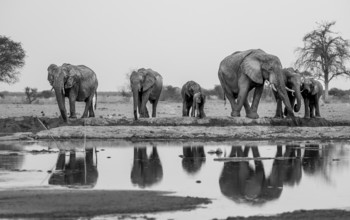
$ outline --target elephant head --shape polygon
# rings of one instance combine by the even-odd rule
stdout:
[[[257,50],[249,50],[242,53],[243,58],[242,63],[240,66],[245,74],[254,82],[261,85],[266,79],[270,83],[272,87],[278,94],[281,98],[285,105],[287,109],[289,116],[294,117],[293,109],[292,108],[288,96],[285,84],[286,80],[282,72],[282,66],[280,61],[278,57],[270,54],[268,54],[263,51],[259,49]]]
[[[131,87],[133,94],[133,105],[134,119],[137,120],[137,109],[139,109],[139,114],[140,112],[141,105],[142,99],[142,94],[148,91],[149,90],[155,85],[156,81],[156,76],[150,72],[143,68],[142,68],[137,71],[133,71],[130,76],[130,81]]]
[[[315,95],[319,93],[322,88],[319,87],[317,81],[312,79],[313,78],[303,78],[301,88],[303,92],[305,91],[306,93],[314,96]]]
[[[74,70],[73,66],[69,64],[63,64],[62,66],[58,66],[54,64],[51,64],[48,68],[48,81],[55,91],[57,101],[61,114],[62,117],[64,121],[67,121],[67,114],[65,106],[65,89],[69,89],[70,88],[77,82],[79,78],[78,76],[78,72]]]
[[[65,97],[65,88],[64,90],[65,85],[64,85],[67,78],[67,73],[60,67],[54,64],[51,64],[48,68],[48,80],[50,84],[55,91],[55,93],[60,112],[62,117],[64,121],[67,121],[67,116],[64,97]]]
[[[298,104],[294,105],[294,111],[298,113],[301,107],[301,99],[302,101],[301,90],[300,90],[302,83],[302,78],[300,74],[292,68],[285,68],[287,69],[283,69],[284,76],[286,77],[286,89],[294,96],[295,96],[297,103]]]

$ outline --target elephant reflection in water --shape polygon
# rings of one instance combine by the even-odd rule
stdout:
[[[286,145],[286,147],[285,152],[283,156],[288,159],[284,160],[283,161],[283,174],[284,178],[283,179],[283,183],[290,186],[298,185],[300,183],[302,176],[301,150],[300,145],[295,145],[291,144],[293,145]],[[278,145],[277,147],[277,151],[276,158],[283,154],[279,154],[279,151],[282,152],[282,146]]]
[[[137,185],[142,188],[149,187],[154,184],[162,180],[163,176],[163,170],[161,162],[158,154],[157,147],[153,146],[151,154],[148,157],[146,147],[134,147],[134,154],[133,165],[131,173],[131,179],[132,183]]]
[[[302,163],[304,172],[308,174],[314,174],[318,171],[321,171],[323,167],[323,163],[322,158],[320,153],[320,149],[318,144],[306,144],[305,147],[304,155]]]
[[[221,192],[234,201],[240,203],[248,203],[254,205],[261,204],[279,198],[283,189],[283,182],[292,183],[298,183],[301,178],[301,163],[294,162],[292,158],[289,160],[280,160],[274,159],[271,172],[267,178],[265,174],[264,166],[261,160],[254,160],[254,165],[252,165],[246,160],[231,162],[225,162],[219,181]],[[232,146],[231,152],[229,157],[247,157],[250,150],[251,149],[254,158],[259,158],[260,154],[257,146],[245,146],[243,150],[241,146]],[[284,156],[295,157],[295,148],[292,146],[286,146],[286,151]],[[276,157],[282,157],[282,146],[277,147]],[[294,173],[293,169],[299,170]]]
[[[89,187],[93,188],[96,184],[98,178],[97,161],[96,148],[92,148],[90,149],[86,149],[82,156],[80,153],[73,150],[69,152],[69,158],[67,161],[66,151],[60,151],[58,157],[56,164],[56,169],[52,174],[49,179],[49,184],[54,185],[59,185],[71,187]]]
[[[205,155],[204,148],[203,146],[184,146],[183,149],[183,153],[182,166],[185,171],[190,174],[194,174],[198,172],[200,169],[203,163],[205,163],[206,159]]]

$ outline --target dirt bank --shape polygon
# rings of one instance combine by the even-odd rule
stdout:
[[[158,140],[204,140],[214,140],[218,141],[223,140],[274,140],[278,139],[291,140],[339,140],[350,139],[350,127],[346,126],[324,127],[316,127],[312,128],[308,127],[267,126],[232,126],[220,127],[214,126],[210,127],[198,126],[101,126],[97,127],[93,126],[65,126],[39,132],[32,137],[39,139],[49,139],[53,137],[56,139],[81,139],[85,137],[88,139],[121,139],[133,141]]]
[[[7,201],[0,203],[0,218],[46,218],[50,215],[50,218],[62,218],[67,217],[71,218],[78,217],[88,217],[111,214],[138,213],[144,213],[166,211],[194,209],[199,205],[211,203],[209,199],[201,198],[172,196],[170,193],[151,191],[119,191],[97,190],[76,190],[58,189],[54,190],[42,189],[35,189],[31,190],[26,189],[22,190],[14,190],[0,191],[0,195],[1,201]]]
[[[226,219],[229,220],[280,220],[301,220],[305,219],[312,220],[330,220],[328,219],[337,220],[346,220],[350,219],[350,211],[342,210],[298,210],[300,211],[288,212],[273,216],[262,216],[240,217],[230,217]]]
[[[66,124],[56,118],[49,118],[21,117],[19,118],[9,118],[0,120],[0,125],[1,131],[0,140],[20,140],[33,138],[36,139],[49,139],[53,137],[56,139],[80,139],[85,137],[89,139],[122,139],[134,141],[171,139],[176,140],[253,140],[270,140],[279,139],[304,140],[308,139],[327,140],[341,140],[350,138],[350,121],[343,120],[343,121],[319,119],[309,119],[297,118],[299,126],[290,126],[293,124],[292,120],[285,119],[263,118],[254,120],[245,118],[217,117],[210,117],[203,119],[177,117],[167,118],[163,118],[143,119],[136,121],[132,119],[116,119],[94,118],[70,120]]]

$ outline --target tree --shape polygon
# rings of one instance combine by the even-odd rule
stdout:
[[[12,41],[12,40],[5,36],[0,36],[0,82],[13,83],[17,82],[19,73],[17,69],[23,67],[25,63],[24,60],[25,56],[25,52],[22,47],[20,43]]]
[[[350,76],[350,70],[346,66],[346,61],[350,59],[349,45],[349,41],[344,39],[337,33],[332,31],[331,28],[337,23],[333,21],[334,22],[325,22],[318,24],[318,28],[308,33],[303,37],[304,47],[300,47],[295,50],[299,54],[295,64],[297,68],[304,68],[312,72],[314,76],[323,80],[325,85],[325,102],[328,102],[328,90],[329,82],[336,77],[341,76]]]
[[[28,102],[30,104],[38,98],[37,89],[35,88],[26,87],[25,90],[26,99]]]

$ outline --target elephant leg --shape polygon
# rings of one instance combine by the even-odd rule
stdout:
[[[196,112],[196,102],[194,99],[192,102],[192,106],[191,110],[192,108],[191,113],[191,117],[195,117],[196,115],[195,116]]]
[[[204,103],[201,103],[199,107],[199,117],[202,118],[206,117],[205,113],[204,112]]]
[[[309,102],[308,98],[304,98],[304,102],[305,110],[304,118],[310,118],[310,115]]]
[[[290,101],[291,106],[294,110],[295,99],[294,95],[293,97],[292,94],[288,92],[288,96]],[[288,111],[286,107],[284,109],[284,115],[287,116],[288,116]]]
[[[191,107],[192,107],[193,100],[189,101],[188,101],[186,105],[187,113],[186,117],[187,116],[190,116]]]
[[[263,90],[263,85],[256,87],[254,93],[252,104],[251,110],[250,114],[247,115],[248,118],[256,119],[260,117],[259,116],[257,113],[259,103]]]
[[[70,118],[77,118],[76,113],[75,104],[77,96],[77,95],[73,93],[75,92],[70,92],[69,97],[70,113],[69,119]]]
[[[187,106],[186,97],[183,101],[183,102],[182,116],[184,117],[188,116],[188,112],[187,114],[188,110]]]
[[[154,100],[150,103],[152,103],[152,118],[155,118],[156,116],[156,110],[158,102],[158,99],[155,100]]]
[[[142,94],[142,96],[141,100],[142,100],[141,104],[140,113],[140,117],[146,118],[150,118],[149,117],[148,111],[146,105],[149,98],[149,97],[151,90],[150,90],[146,91],[146,92]]]
[[[278,118],[283,118],[282,107],[282,101],[280,97],[277,92],[273,91],[274,96],[276,100],[277,105],[276,110],[275,116],[273,117]]]
[[[92,97],[94,96],[90,96],[90,98],[89,96],[85,102],[86,103],[83,115],[82,114],[82,118],[86,118],[88,117],[88,113],[91,106],[92,108]]]
[[[91,104],[89,108],[89,117],[95,117],[94,110],[93,102],[91,102]]]
[[[316,96],[315,99],[315,113],[316,113],[315,117],[322,117],[320,116],[319,101],[319,97]]]
[[[239,80],[238,84],[240,85],[239,87],[239,91],[237,99],[237,103],[234,107],[233,105],[233,110],[231,114],[232,117],[238,117],[240,116],[240,112],[242,108],[244,102],[246,101],[249,89],[249,80],[247,79],[241,79],[243,80]]]
[[[313,118],[315,117],[315,111],[314,102],[309,102],[310,112],[310,117]]]

